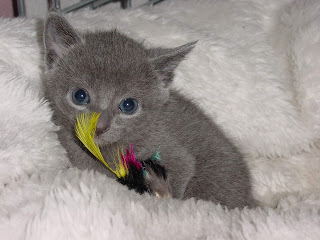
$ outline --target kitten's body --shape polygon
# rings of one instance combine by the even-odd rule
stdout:
[[[195,198],[215,201],[232,208],[254,205],[249,174],[241,155],[231,142],[225,137],[221,130],[192,103],[170,88],[170,84],[173,78],[173,71],[178,64],[193,47],[194,43],[189,44],[173,49],[145,49],[143,45],[115,31],[90,33],[81,36],[72,29],[64,19],[53,13],[47,20],[45,37],[47,64],[48,68],[45,74],[46,92],[54,109],[54,120],[61,128],[59,135],[60,140],[66,148],[73,165],[82,168],[92,168],[111,176],[107,169],[84,149],[76,138],[74,133],[75,115],[82,112],[102,112],[99,120],[98,127],[102,125],[103,133],[95,138],[105,159],[112,159],[112,150],[119,146],[127,147],[132,143],[137,158],[143,160],[160,151],[162,162],[168,173],[173,197],[180,198]],[[70,91],[77,88],[85,88],[90,95],[90,103],[80,106],[73,103],[70,96]],[[125,114],[118,109],[120,101],[133,96],[139,103],[137,111],[133,114]]]

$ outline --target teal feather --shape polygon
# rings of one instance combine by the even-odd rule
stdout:
[[[160,161],[162,161],[160,154],[160,153],[159,149],[155,154],[151,156],[151,160]]]

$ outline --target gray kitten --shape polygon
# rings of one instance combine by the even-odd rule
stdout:
[[[46,62],[45,81],[46,95],[52,104],[54,111],[53,121],[61,127],[59,138],[69,155],[72,164],[81,169],[94,169],[109,175],[113,175],[83,147],[75,135],[74,128],[77,114],[84,112],[101,112],[97,127],[95,140],[106,160],[111,159],[111,150],[120,145],[126,147],[132,144],[137,158],[143,161],[160,150],[163,166],[166,168],[170,187],[164,186],[162,190],[173,197],[181,199],[193,197],[197,199],[210,200],[232,208],[256,205],[252,195],[250,178],[247,166],[238,150],[215,124],[200,111],[198,107],[170,87],[174,77],[174,70],[178,65],[195,46],[194,42],[170,49],[159,48],[147,49],[140,43],[116,31],[78,33],[63,17],[52,11],[46,20],[44,37]],[[151,173],[149,186],[166,185],[165,181],[158,181]]]

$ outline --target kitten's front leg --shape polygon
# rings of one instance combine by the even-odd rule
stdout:
[[[150,192],[160,198],[171,198],[172,196],[172,188],[167,173],[166,169],[161,165],[160,166],[159,161],[151,159],[144,161],[143,162],[146,174],[145,175],[145,184],[149,192]]]
[[[172,190],[172,195],[174,198],[183,199],[184,195],[187,185],[192,177],[194,176],[195,172],[195,158],[191,155],[189,153],[186,149],[180,146],[176,146],[172,148],[168,147],[163,151],[161,156],[163,160],[163,164],[168,174],[168,179],[170,183]],[[176,150],[179,149],[179,151]]]
[[[132,141],[130,142],[134,142],[136,158],[140,160],[145,160],[150,158],[154,153],[159,153],[159,155],[157,163],[165,168],[167,177],[165,180],[162,175],[158,175],[153,173],[150,176],[149,183],[146,183],[156,192],[165,193],[161,195],[167,195],[171,191],[172,198],[183,198],[186,187],[191,178],[194,176],[195,170],[195,159],[189,152],[186,148],[182,146],[177,140],[170,136],[171,135],[165,134],[160,138],[158,137],[156,138]],[[159,136],[156,134],[152,134],[151,132],[150,136]],[[171,190],[167,188],[169,183]]]

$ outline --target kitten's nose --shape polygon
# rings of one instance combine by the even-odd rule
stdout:
[[[96,134],[95,132],[96,136],[99,136],[105,132],[109,129],[109,126],[105,126],[99,127],[97,125]]]
[[[104,133],[109,130],[110,124],[108,118],[106,115],[107,114],[102,113],[99,118],[98,121],[96,129],[96,136],[98,136]]]

